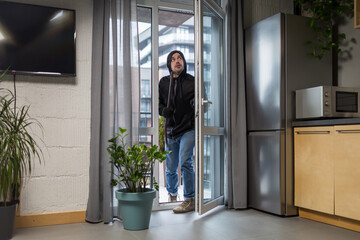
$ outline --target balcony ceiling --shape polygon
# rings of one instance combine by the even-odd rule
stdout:
[[[164,25],[170,27],[177,27],[181,25],[190,18],[192,17],[192,15],[183,13],[166,11],[160,10],[159,13],[159,25]],[[151,16],[151,12],[146,8],[138,8],[138,12],[137,13],[139,22],[145,22],[150,23]],[[185,0],[183,1],[186,2]]]
[[[193,5],[194,1],[195,0],[162,0],[162,2],[176,3],[179,4]]]

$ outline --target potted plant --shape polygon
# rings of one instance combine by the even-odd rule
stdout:
[[[150,187],[150,173],[152,168],[156,161],[163,162],[166,158],[167,151],[160,152],[155,144],[149,148],[144,144],[141,145],[137,144],[127,147],[125,141],[126,133],[126,129],[119,128],[120,133],[116,133],[116,137],[109,140],[110,144],[107,149],[110,156],[110,162],[113,166],[112,177],[113,175],[112,186],[120,185],[122,187],[115,192],[116,197],[119,201],[119,206],[124,228],[128,230],[138,230],[147,229],[149,225],[152,210],[153,200],[156,196],[156,191],[159,187],[154,177],[153,180],[154,189]]]
[[[334,50],[337,54],[341,52],[341,49],[339,47],[339,40],[346,39],[345,33],[337,33],[337,26],[340,18],[344,16],[350,16],[353,14],[354,6],[354,0],[294,0],[295,6],[300,12],[301,10],[302,15],[310,17],[309,25],[314,31],[316,35],[315,41],[307,41],[306,44],[312,45],[312,50],[311,55],[316,58],[321,59],[323,58],[324,54],[328,51]]]
[[[30,132],[30,128],[34,125],[41,128],[40,123],[34,119],[30,118],[28,111],[30,106],[23,106],[17,109],[16,106],[16,96],[10,90],[1,88],[0,91],[0,227],[0,240],[6,240],[11,238],[13,233],[16,205],[19,201],[20,190],[25,176],[31,173],[35,157],[41,162],[42,155],[41,150]],[[6,71],[0,76],[0,80],[5,76]]]

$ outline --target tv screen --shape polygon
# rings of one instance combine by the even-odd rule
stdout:
[[[62,9],[56,8],[0,1],[0,70],[5,70],[9,65],[12,72],[39,74],[72,75],[76,75],[75,41],[76,37],[75,28],[75,10]]]

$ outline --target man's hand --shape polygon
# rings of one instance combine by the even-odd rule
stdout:
[[[169,118],[173,116],[173,110],[170,108],[164,107],[166,108],[163,108],[162,114],[165,118]]]
[[[193,109],[195,109],[195,99],[194,98],[190,100],[190,104]]]

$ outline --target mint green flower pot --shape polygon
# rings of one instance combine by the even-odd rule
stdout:
[[[148,189],[144,192],[132,193],[126,192],[126,189],[120,189],[115,192],[117,198],[119,202],[120,214],[122,219],[123,225],[126,230],[139,230],[148,229],[152,210],[153,200],[156,196],[156,191],[153,189]]]

